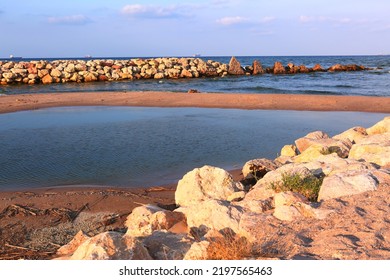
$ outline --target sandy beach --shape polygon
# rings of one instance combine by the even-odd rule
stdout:
[[[281,110],[333,111],[349,111],[390,113],[390,97],[344,96],[317,95],[283,94],[256,94],[192,93],[162,92],[152,92],[86,92],[64,93],[42,94],[27,94],[0,96],[0,113],[14,112],[24,110],[33,110],[43,108],[69,106],[134,106],[157,107],[186,107],[248,109]]]

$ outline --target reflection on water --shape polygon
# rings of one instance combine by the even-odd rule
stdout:
[[[292,143],[296,139],[314,130],[323,130],[332,135],[357,125],[367,127],[382,119],[385,115],[381,114],[342,112],[309,112],[184,108],[140,108],[118,107],[67,107],[5,114],[0,115],[0,188],[37,187],[82,184],[125,186],[148,186],[175,182],[191,169],[208,164],[226,168],[240,168],[248,160],[261,157],[275,158],[283,145]]]

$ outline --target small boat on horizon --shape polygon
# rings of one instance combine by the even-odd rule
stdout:
[[[11,59],[22,59],[22,57],[17,57],[12,54],[8,57]]]
[[[202,55],[200,54],[194,54],[193,57],[200,57]]]

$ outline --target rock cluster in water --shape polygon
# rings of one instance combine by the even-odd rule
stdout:
[[[296,140],[294,145],[287,145],[282,148],[280,157],[273,160],[267,159],[255,159],[247,162],[242,171],[245,179],[237,183],[227,171],[216,167],[206,166],[189,171],[179,182],[175,194],[177,208],[173,211],[153,205],[144,205],[133,209],[126,222],[127,232],[104,232],[92,237],[87,236],[81,232],[68,244],[59,249],[58,258],[69,259],[208,259],[212,242],[225,235],[236,235],[241,236],[253,244],[264,241],[261,234],[269,223],[276,220],[284,222],[287,228],[289,223],[307,220],[314,221],[327,219],[328,223],[332,224],[332,215],[338,215],[339,208],[328,208],[324,202],[334,200],[341,201],[347,197],[367,192],[366,199],[370,199],[370,192],[377,190],[378,186],[386,187],[390,182],[390,116],[369,128],[355,127],[332,137],[321,131],[316,131]],[[277,191],[269,186],[282,182],[284,175],[322,178],[318,198],[313,202],[300,193],[289,191]],[[276,234],[277,228],[269,227],[268,235]],[[364,211],[357,206],[355,210],[364,216]],[[219,246],[219,250],[227,249]]]
[[[53,83],[111,81],[139,79],[170,79],[187,78],[210,77],[222,77],[228,75],[257,75],[266,73],[273,74],[291,74],[328,71],[332,72],[339,71],[355,71],[366,70],[365,66],[351,65],[344,65],[336,64],[328,69],[324,69],[318,64],[311,68],[302,65],[298,66],[290,63],[285,67],[279,62],[275,62],[274,67],[263,68],[259,61],[254,61],[251,66],[242,67],[235,57],[232,57],[230,63],[226,64],[211,60],[205,61],[199,58],[162,58],[140,59],[118,60],[64,60],[46,61],[46,60],[23,62],[5,61],[0,61],[0,84],[2,85],[22,83],[27,84],[49,84]]]

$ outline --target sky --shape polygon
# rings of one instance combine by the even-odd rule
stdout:
[[[0,0],[0,57],[7,58],[11,53],[15,56],[48,58],[53,57],[81,57],[88,55],[95,57],[191,56],[196,53],[205,56],[219,56],[328,55],[355,55],[390,54],[390,0],[196,0],[135,1],[125,0]]]

